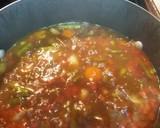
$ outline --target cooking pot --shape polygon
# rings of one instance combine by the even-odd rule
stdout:
[[[94,24],[94,23],[112,28],[116,31],[125,35],[132,39],[143,42],[143,49],[146,54],[149,58],[155,67],[159,76],[160,76],[160,21],[153,16],[148,12],[142,8],[126,0],[19,0],[15,2],[0,10],[0,49],[4,49],[6,50],[14,44],[17,40],[34,31],[42,27],[62,22],[77,21],[84,21],[89,22]]]

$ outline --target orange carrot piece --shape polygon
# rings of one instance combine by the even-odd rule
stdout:
[[[63,36],[69,38],[70,38],[74,35],[74,31],[70,29],[65,29],[63,32]]]
[[[100,69],[96,67],[89,67],[85,70],[85,74],[84,72],[86,78],[92,81],[96,81],[101,79],[102,77],[102,73]]]

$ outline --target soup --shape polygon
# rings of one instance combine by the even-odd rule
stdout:
[[[63,23],[41,29],[29,35],[16,43],[12,48],[8,50],[4,57],[0,62],[0,90],[0,128],[153,128],[157,119],[157,115],[160,102],[160,93],[158,77],[154,68],[148,59],[140,49],[140,43],[129,39],[114,32],[111,29],[83,22],[81,23]]]

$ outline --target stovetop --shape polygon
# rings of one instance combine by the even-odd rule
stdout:
[[[14,1],[16,0],[0,0],[1,1],[0,4],[0,8],[1,8]],[[144,0],[129,0],[131,1],[145,8],[146,8]]]

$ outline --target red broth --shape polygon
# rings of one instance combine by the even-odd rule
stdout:
[[[96,25],[85,23],[64,23],[42,29],[29,35],[17,43],[7,52],[5,56],[0,62],[0,128],[153,128],[155,123],[160,103],[160,93],[158,77],[154,68],[148,59],[140,49],[136,47],[136,42],[114,33],[112,30]]]

